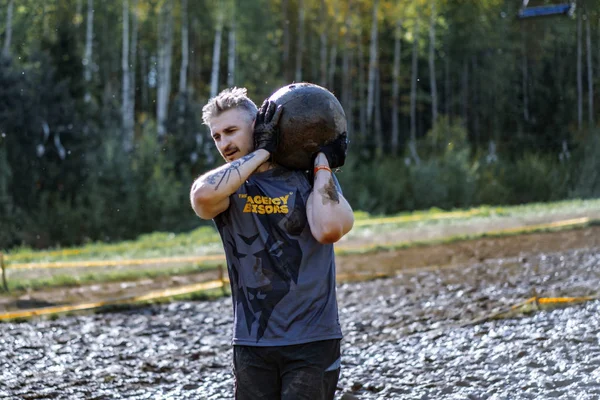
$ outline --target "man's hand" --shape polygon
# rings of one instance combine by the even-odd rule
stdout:
[[[321,147],[313,157],[313,160],[319,152],[323,153],[326,157],[328,161],[330,168],[338,168],[344,165],[347,153],[348,144],[348,140],[347,133],[343,132],[333,141]]]
[[[265,100],[258,111],[254,128],[254,140],[255,150],[261,149],[265,149],[272,155],[276,150],[279,140],[279,131],[278,124],[283,110],[283,106],[278,106],[272,101]]]

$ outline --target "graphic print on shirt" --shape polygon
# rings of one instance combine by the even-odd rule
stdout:
[[[231,268],[232,278],[232,289],[236,294],[237,305],[241,307],[244,313],[248,334],[252,335],[252,326],[258,321],[256,336],[257,343],[263,336],[266,330],[271,316],[278,303],[289,293],[292,286],[298,283],[299,270],[302,259],[302,252],[299,242],[289,235],[300,235],[307,224],[305,208],[301,195],[298,190],[289,194],[291,208],[287,215],[276,212],[267,214],[253,213],[266,234],[266,238],[261,238],[259,233],[247,236],[240,233],[224,241],[227,250],[233,257],[234,268]],[[258,188],[253,185],[248,185],[248,198],[259,198],[263,197]]]

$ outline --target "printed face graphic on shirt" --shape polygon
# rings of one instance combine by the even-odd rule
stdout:
[[[238,306],[243,309],[248,334],[256,338],[257,342],[263,337],[273,311],[279,302],[289,293],[292,286],[297,284],[302,253],[298,240],[291,237],[301,234],[307,224],[305,206],[298,192],[276,197],[264,197],[255,186],[249,186],[247,195],[239,195],[245,202],[235,205],[242,207],[242,212],[256,214],[261,227],[260,232],[249,236],[239,233],[228,240],[223,240],[228,252],[233,255],[234,268],[230,271],[232,275],[232,289]],[[282,209],[288,211],[283,214]]]

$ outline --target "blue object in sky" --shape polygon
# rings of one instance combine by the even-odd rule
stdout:
[[[562,14],[566,14],[570,13],[573,4],[555,4],[557,5],[540,6],[521,9],[518,14],[519,18],[523,18],[534,17],[555,15]]]

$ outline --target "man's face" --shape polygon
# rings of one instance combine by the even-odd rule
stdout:
[[[249,116],[247,111],[238,108],[234,108],[223,112],[219,115],[211,118],[209,126],[210,126],[211,135],[216,145],[218,150],[226,162],[231,162],[240,158],[252,152],[254,148],[253,138],[254,120]]]

